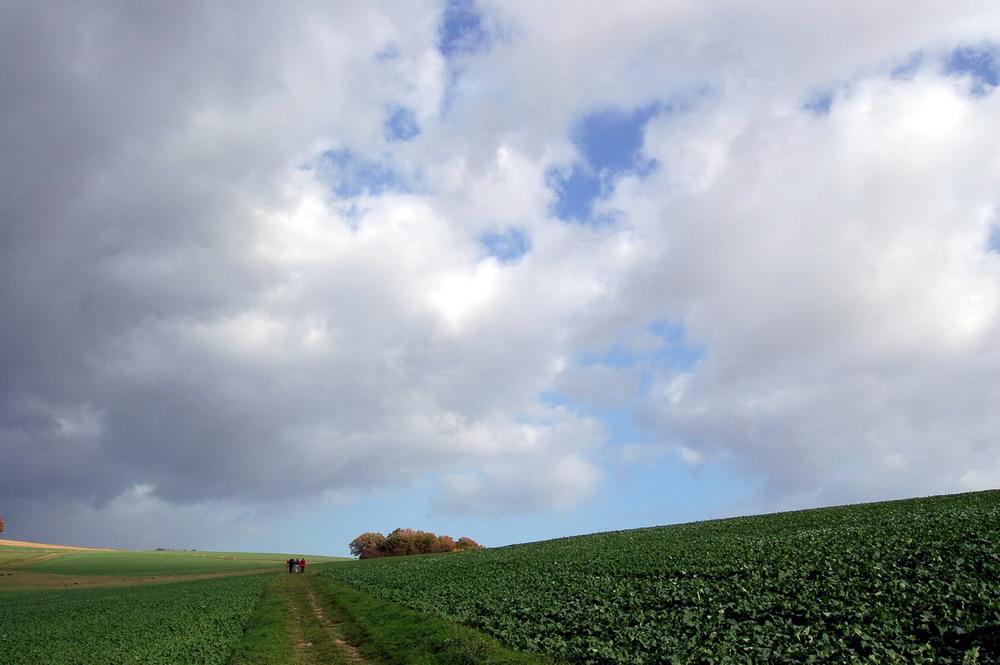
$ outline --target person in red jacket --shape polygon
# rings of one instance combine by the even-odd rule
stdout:
[[[306,565],[306,561],[304,557],[299,560],[299,572],[304,573],[305,571]]]

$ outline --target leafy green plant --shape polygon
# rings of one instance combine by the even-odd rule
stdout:
[[[239,557],[214,553],[169,552],[159,551],[82,551],[61,553],[22,567],[29,572],[80,575],[172,575],[218,573],[247,570],[279,569],[285,559],[270,560]]]
[[[3,594],[0,604],[0,662],[57,665],[75,663],[131,663],[164,664],[183,663],[213,665],[225,663],[233,651],[261,595],[262,584],[274,575],[247,575],[150,586],[111,587],[65,591],[12,592]]]
[[[359,645],[360,650],[375,662],[403,665],[472,665],[478,663],[488,663],[492,665],[544,665],[552,663],[551,659],[535,654],[512,650],[491,636],[430,614],[417,612],[397,604],[376,598],[343,585],[331,577],[317,576],[316,587],[322,603],[350,642]]]
[[[284,576],[272,576],[263,588],[263,594],[248,620],[243,633],[236,644],[226,665],[295,665],[296,661],[291,643],[292,627],[292,618],[288,610],[289,604],[285,589],[280,583]]]
[[[849,662],[908,663],[1000,663],[1000,492],[979,493],[777,514],[592,535],[467,553],[372,560],[327,566],[324,573],[365,592],[487,631],[513,647],[540,651],[577,663]]]

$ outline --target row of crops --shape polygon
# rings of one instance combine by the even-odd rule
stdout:
[[[273,574],[236,576],[149,586],[124,586],[73,590],[19,592],[0,594],[0,662],[11,663],[60,665],[83,663],[177,663],[215,665],[225,663],[236,644],[262,592],[262,586]]]
[[[207,553],[156,551],[84,551],[63,553],[51,557],[43,558],[22,567],[29,572],[68,575],[170,575],[224,573],[238,571],[271,569],[280,570],[287,555],[277,555],[270,559],[268,555],[247,555],[223,553]]]
[[[543,651],[573,663],[1000,663],[1000,491],[806,511],[592,535],[468,553],[374,560],[331,566],[324,573],[368,593],[480,628],[521,649]]]

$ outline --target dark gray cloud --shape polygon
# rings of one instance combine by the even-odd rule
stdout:
[[[287,10],[258,5],[87,2],[4,6],[2,13],[0,128],[3,216],[0,231],[0,333],[3,348],[0,387],[0,442],[7,479],[0,490],[4,502],[49,498],[106,504],[136,485],[149,486],[164,502],[185,503],[223,498],[259,500],[371,481],[371,475],[319,464],[293,474],[282,449],[302,451],[289,429],[316,421],[329,430],[304,461],[323,460],[322,446],[342,447],[335,425],[342,415],[347,434],[371,417],[354,377],[335,363],[318,370],[302,360],[225,354],[227,331],[205,332],[239,322],[272,305],[268,298],[289,278],[288,270],[259,257],[261,210],[282,205],[281,179],[324,140],[348,142],[380,131],[379,122],[351,112],[382,99],[376,54],[390,41],[434,40],[433,18],[399,32],[391,16],[347,6],[298,4]],[[279,307],[260,318],[279,326],[300,316]],[[374,305],[374,299],[342,305],[354,317]]]
[[[639,1],[585,11],[534,2],[488,3],[122,3],[88,2],[4,3],[0,11],[0,511],[21,537],[85,537],[90,545],[159,546],[158,533],[194,541],[261,532],[260,523],[305,498],[325,506],[382,488],[417,488],[423,502],[441,514],[495,516],[572,509],[600,488],[608,459],[661,459],[672,452],[695,465],[726,464],[761,487],[762,507],[877,495],[882,477],[893,476],[898,493],[979,488],[999,482],[995,451],[997,253],[988,251],[997,208],[996,90],[975,91],[941,63],[964,44],[996,44],[994,3],[920,4],[892,16],[861,1],[815,14],[779,1],[736,11],[725,2],[686,7]],[[629,157],[661,169],[622,170],[591,204],[605,224],[566,224],[553,217],[549,173],[580,158],[572,129],[603,111],[654,109],[628,130]],[[685,352],[648,333],[666,320],[684,332]],[[837,90],[822,114],[801,107],[816,89]],[[926,54],[904,79],[891,72],[916,52]],[[489,29],[489,49],[454,46]],[[646,349],[618,358],[622,344]]]

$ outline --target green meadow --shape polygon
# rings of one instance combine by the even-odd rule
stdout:
[[[216,578],[200,581],[147,586],[139,585],[87,588],[70,591],[54,590],[8,593],[0,607],[0,663],[21,663],[226,663],[253,612],[268,575]]]
[[[226,665],[325,663],[596,663],[867,663],[1000,664],[1000,491],[968,494],[802,511],[598,534],[476,551],[358,561],[313,557],[307,575],[289,575],[282,565],[288,555],[191,552],[106,552],[7,547],[0,549],[0,663],[200,663]]]
[[[244,554],[158,551],[82,551],[63,554],[29,563],[23,569],[31,572],[76,575],[170,575],[201,574],[240,571],[273,569],[282,565],[289,555],[248,555]]]
[[[322,574],[370,594],[482,630],[519,649],[540,651],[573,663],[997,663],[1000,656],[1000,491],[804,511],[590,535],[446,556],[377,559],[327,566]]]

